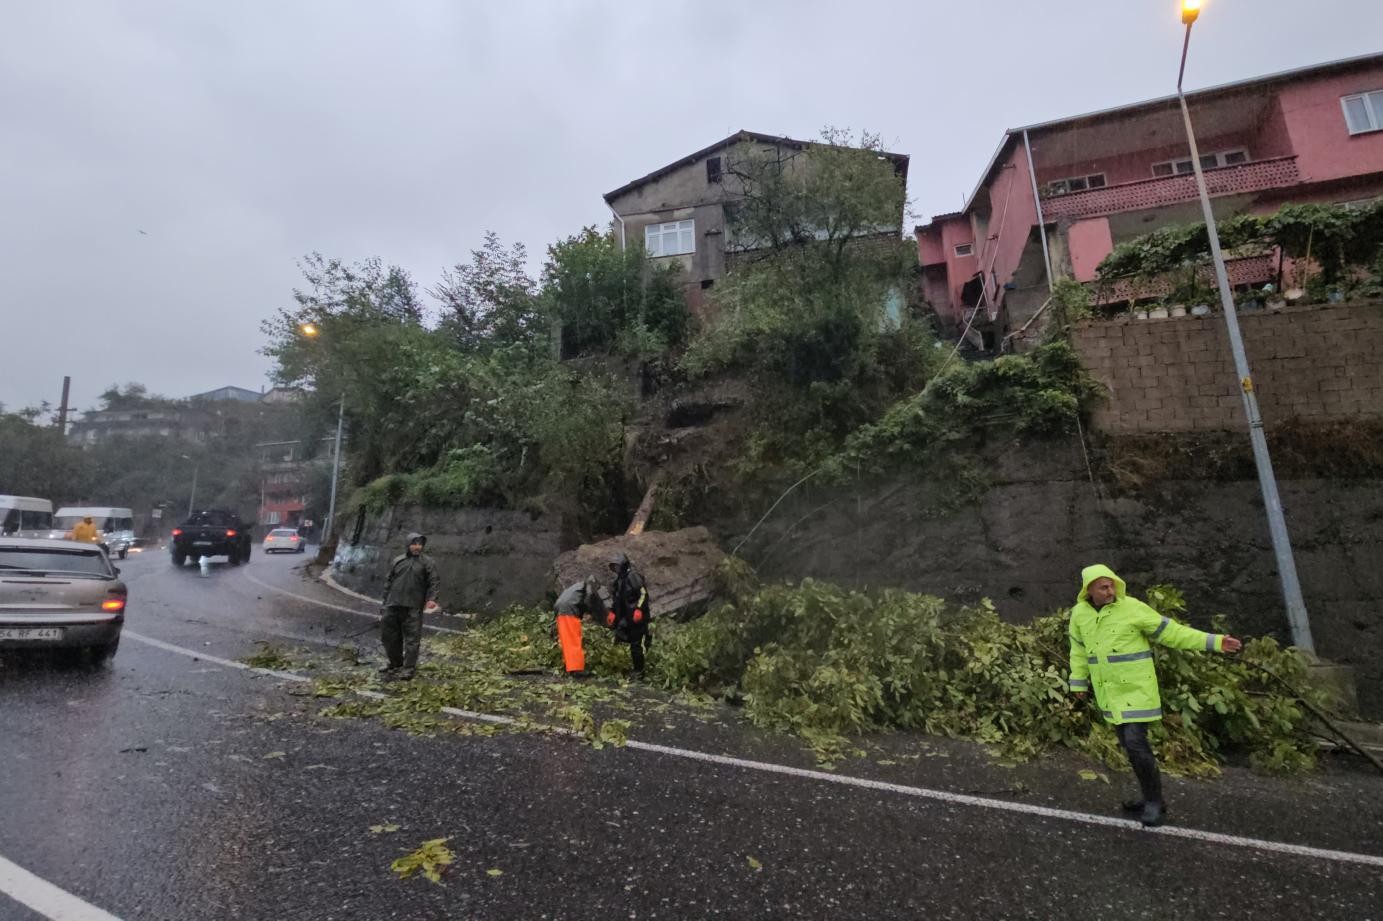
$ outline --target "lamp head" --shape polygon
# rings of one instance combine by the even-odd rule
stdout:
[[[1181,9],[1181,16],[1182,22],[1188,26],[1195,22],[1200,13],[1201,4],[1201,0],[1182,0]]]

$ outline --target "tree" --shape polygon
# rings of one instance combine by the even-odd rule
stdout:
[[[527,272],[527,252],[520,242],[506,250],[495,232],[486,232],[483,247],[472,251],[470,263],[460,263],[443,272],[442,280],[427,292],[443,304],[445,313],[441,328],[452,336],[463,351],[481,350],[508,344],[545,345],[550,335],[550,324],[543,313],[534,282]]]
[[[911,320],[906,304],[916,260],[915,250],[899,232],[905,205],[904,182],[873,136],[864,135],[857,146],[846,146],[843,133],[827,130],[821,143],[798,149],[741,143],[728,155],[729,235],[732,246],[732,270],[712,297],[715,319],[690,347],[684,365],[693,375],[728,370],[748,377],[756,386],[761,427],[757,445],[769,445],[764,463],[781,462],[783,453],[815,454],[856,427],[873,419],[894,399],[921,386],[933,364],[931,331]]]
[[[562,323],[562,354],[567,357],[593,353],[612,353],[644,361],[683,344],[688,330],[688,316],[678,267],[652,265],[639,245],[622,248],[612,233],[602,233],[590,225],[577,234],[550,245],[543,273],[543,296],[550,312]]]

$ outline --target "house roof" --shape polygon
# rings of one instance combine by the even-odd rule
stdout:
[[[970,211],[976,197],[989,181],[1005,157],[1010,146],[1017,143],[1025,132],[1031,134],[1059,128],[1065,129],[1100,121],[1115,116],[1125,117],[1164,108],[1175,103],[1179,97],[1173,94],[1161,97],[1009,129],[1005,133],[974,189],[967,198],[962,212],[934,216],[932,222],[953,218]],[[1374,53],[1296,68],[1186,92],[1187,100],[1211,98],[1266,84],[1287,82],[1297,79],[1331,72],[1348,70],[1373,64],[1383,64],[1383,53]]]
[[[694,162],[716,151],[744,141],[751,141],[800,149],[821,143],[759,133],[742,129],[723,139],[605,194],[604,199],[607,204],[633,190]],[[909,155],[882,151],[883,155],[906,169],[909,159]]]
[[[232,385],[228,385],[188,397],[189,400],[239,400],[249,402],[258,401],[262,396],[261,392]]]

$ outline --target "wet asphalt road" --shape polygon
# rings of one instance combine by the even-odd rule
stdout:
[[[420,738],[367,722],[317,720],[290,683],[147,645],[127,635],[113,664],[99,671],[72,667],[40,657],[6,658],[0,671],[0,857],[123,919],[902,918],[1383,918],[1383,867],[1078,822],[951,803],[625,748],[594,750],[570,739],[532,734]],[[172,568],[164,554],[152,551],[121,564],[132,593],[126,629],[203,654],[239,660],[260,640],[334,644],[370,626],[369,605],[302,578],[302,556],[263,557],[240,569],[215,564],[210,578]],[[1277,781],[1230,770],[1216,782],[1169,781],[1176,824],[1231,835],[1374,855],[1383,854],[1383,780],[1342,762],[1307,780]],[[882,740],[872,759],[843,762],[837,773],[1104,815],[1116,814],[1120,787],[1079,780],[1080,759],[1059,755],[1017,768],[997,767],[976,745],[898,736]],[[731,721],[637,736],[646,741],[805,767],[813,765],[797,744],[739,728]],[[393,877],[389,861],[429,838],[448,837],[457,859],[441,886]],[[0,893],[0,920],[43,918]],[[401,826],[391,835],[369,830],[386,822]]]

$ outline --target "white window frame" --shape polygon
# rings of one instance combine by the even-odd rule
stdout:
[[[1108,186],[1106,174],[1102,172],[1062,178],[1046,184],[1047,195],[1062,195],[1102,188]],[[1072,184],[1076,182],[1082,183],[1081,188],[1073,188]],[[1094,180],[1098,180],[1098,184],[1093,184]]]
[[[963,243],[954,245],[953,252],[956,257],[965,257],[972,256],[974,251],[974,243]]]
[[[645,246],[648,256],[655,258],[693,254],[696,250],[695,231],[695,219],[646,225],[645,230]],[[688,240],[691,246],[685,249]]]
[[[1238,147],[1201,154],[1202,170],[1214,169],[1232,165],[1241,165],[1251,162],[1247,148]],[[1192,175],[1194,171],[1189,157],[1183,157],[1170,160],[1158,161],[1152,164],[1151,170],[1154,178],[1169,178],[1180,175]],[[1235,154],[1243,155],[1243,160],[1235,164],[1226,163],[1226,158]],[[1157,167],[1168,167],[1171,171],[1164,174],[1157,173]],[[1186,164],[1186,171],[1181,171],[1176,168],[1181,164]],[[1207,160],[1211,161],[1209,165],[1205,164]]]
[[[1341,97],[1341,106],[1348,133],[1353,136],[1383,130],[1383,89],[1378,89]],[[1353,101],[1362,101],[1368,122],[1366,126],[1358,127],[1351,123],[1348,104]]]

